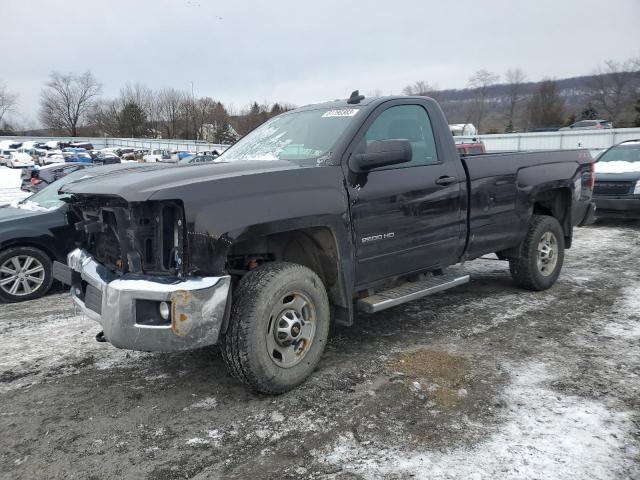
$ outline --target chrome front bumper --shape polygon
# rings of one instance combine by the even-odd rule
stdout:
[[[216,343],[224,321],[230,288],[230,276],[181,278],[173,277],[158,277],[128,274],[117,276],[98,263],[85,250],[77,249],[68,255],[68,266],[56,262],[54,266],[54,276],[65,283],[71,284],[71,293],[74,303],[89,317],[101,324],[106,340],[119,348],[147,351],[174,351],[198,348]],[[160,324],[138,324],[139,317],[137,309],[141,301],[151,305],[155,302],[170,302],[170,318]]]

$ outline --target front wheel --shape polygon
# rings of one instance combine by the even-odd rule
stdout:
[[[550,216],[536,215],[531,219],[526,236],[519,249],[519,256],[509,260],[511,275],[516,284],[526,289],[537,291],[546,290],[554,284],[559,276],[564,258],[564,232],[556,218]]]
[[[279,394],[294,388],[308,378],[318,364],[327,341],[330,318],[330,310],[326,290],[320,278],[309,268],[294,263],[275,262],[262,265],[244,276],[235,290],[229,325],[221,340],[223,357],[230,373],[255,391],[271,394]]]
[[[7,249],[0,253],[0,300],[7,302],[16,302],[38,298],[48,292],[53,282],[51,259],[41,250],[31,247],[16,247]]]

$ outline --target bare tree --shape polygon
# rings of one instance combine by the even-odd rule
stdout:
[[[52,129],[58,129],[67,131],[73,137],[77,136],[77,130],[80,122],[84,120],[91,106],[101,91],[101,86],[92,74],[88,71],[80,75],[70,74],[61,74],[55,71],[50,74],[49,80],[41,93],[40,110],[40,119],[45,126]]]
[[[0,124],[5,114],[13,110],[16,105],[17,105],[18,95],[9,91],[4,83],[0,81]]]
[[[479,133],[481,130],[482,122],[484,118],[486,110],[486,103],[490,87],[498,82],[499,76],[482,68],[469,78],[468,83],[469,87],[475,90],[475,98],[472,104],[472,108],[469,113],[469,118],[474,123]]]
[[[544,80],[539,85],[529,101],[528,108],[529,119],[530,125],[536,128],[541,128],[558,127],[564,124],[565,110],[565,101],[559,93],[557,87],[556,82],[552,80]]]
[[[165,88],[158,93],[159,110],[161,115],[161,120],[164,125],[167,137],[168,138],[177,138],[180,125],[181,116],[184,110],[183,107],[183,102],[186,97],[185,93],[174,88]]]
[[[505,78],[507,86],[506,94],[504,100],[507,106],[506,116],[507,118],[507,131],[514,131],[514,119],[518,105],[525,99],[524,90],[524,84],[526,80],[526,76],[522,70],[518,68],[512,70],[508,70],[505,74]]]
[[[638,59],[630,59],[623,62],[619,62],[612,60],[607,61],[594,72],[594,76],[588,86],[588,95],[596,108],[601,111],[606,112],[612,122],[616,122],[619,118],[622,111],[631,101],[634,93],[632,87],[634,79],[638,76],[640,68],[640,63]]]
[[[428,82],[420,80],[412,84],[407,86],[403,89],[403,93],[406,95],[425,96],[434,97],[434,94],[438,91],[437,86]]]

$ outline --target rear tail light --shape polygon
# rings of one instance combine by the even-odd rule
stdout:
[[[36,185],[40,183],[41,183],[41,179],[37,178],[33,177],[35,178],[31,178],[31,183],[32,185]]]

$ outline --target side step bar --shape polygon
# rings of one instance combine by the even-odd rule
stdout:
[[[414,300],[446,290],[469,282],[469,275],[459,276],[452,274],[432,277],[416,282],[409,282],[397,287],[387,290],[379,292],[371,296],[364,298],[358,300],[356,305],[358,310],[368,313],[374,313]]]

